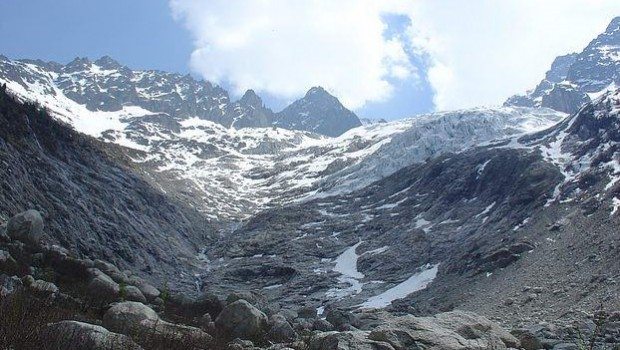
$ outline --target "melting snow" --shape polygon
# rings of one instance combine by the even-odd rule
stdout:
[[[363,284],[359,280],[364,278],[363,274],[357,270],[357,261],[359,256],[356,252],[357,247],[363,243],[363,241],[361,241],[347,249],[334,260],[336,264],[333,270],[341,274],[338,278],[339,283],[346,283],[350,286],[346,288],[331,288],[326,294],[327,296],[339,299],[343,297],[361,292]]]
[[[395,286],[376,296],[370,298],[360,305],[361,308],[383,308],[391,304],[392,301],[403,298],[410,294],[425,288],[433,281],[437,274],[439,264],[434,265],[426,265],[422,271],[415,274],[403,282]]]

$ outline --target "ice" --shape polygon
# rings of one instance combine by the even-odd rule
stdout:
[[[340,299],[346,296],[360,293],[363,285],[359,280],[364,278],[363,274],[357,270],[357,261],[359,257],[355,250],[364,242],[362,240],[356,244],[348,248],[340,255],[335,260],[335,267],[332,269],[342,275],[338,277],[338,282],[350,285],[345,288],[332,288],[325,294],[329,297]]]
[[[424,289],[434,280],[437,274],[439,265],[425,265],[420,272],[416,273],[406,280],[392,288],[391,288],[380,294],[367,299],[364,303],[360,304],[359,307],[368,309],[371,308],[383,308],[391,304],[392,301],[403,298],[414,292]]]

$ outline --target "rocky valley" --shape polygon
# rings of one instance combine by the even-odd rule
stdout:
[[[322,87],[314,87],[279,113],[269,109],[252,89],[235,102],[222,87],[192,77],[158,71],[133,70],[106,56],[94,61],[80,57],[67,64],[0,57],[0,224],[0,347],[19,349],[324,349],[617,349],[620,345],[620,273],[618,232],[620,197],[620,19],[616,19],[580,53],[558,57],[536,90],[510,98],[502,107],[484,107],[426,114],[391,122],[363,122]]]

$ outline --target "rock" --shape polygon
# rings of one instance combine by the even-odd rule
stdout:
[[[117,283],[131,284],[129,278],[114,265],[99,259],[94,261],[95,267],[102,271]]]
[[[53,283],[42,280],[35,280],[28,285],[28,289],[32,291],[35,294],[39,296],[46,297],[54,296],[59,293],[59,288]]]
[[[17,262],[15,260],[8,251],[0,250],[0,271],[10,275],[13,275],[17,274],[18,266]]]
[[[100,326],[74,321],[63,321],[55,323],[49,324],[43,332],[42,338],[48,347],[58,349],[87,350],[126,350],[141,350],[142,348],[127,336],[111,332]]]
[[[19,289],[23,287],[23,282],[16,276],[11,276],[4,274],[0,274],[0,297],[3,297],[12,294]]]
[[[242,292],[234,292],[228,295],[226,299],[226,303],[229,304],[233,303],[238,300],[245,300],[249,303],[253,305],[256,305],[259,301],[257,296],[250,292],[244,291],[240,291]]]
[[[518,339],[521,345],[524,350],[538,350],[543,348],[543,345],[541,341],[534,333],[527,329],[513,329],[510,333]]]
[[[326,320],[330,322],[338,330],[347,330],[351,326],[357,326],[358,322],[356,317],[350,312],[344,310],[338,309],[328,309],[326,315]]]
[[[369,338],[373,340],[386,342],[392,345],[397,350],[415,348],[421,346],[429,350],[474,350],[518,348],[520,342],[509,333],[485,318],[469,312],[456,311],[437,314],[432,317],[416,317],[409,315],[386,319],[384,324],[377,327],[370,333]]]
[[[146,298],[138,288],[134,286],[122,286],[120,289],[120,293],[124,300],[130,301],[134,301],[142,303],[147,303],[147,299]]]
[[[273,342],[280,343],[291,342],[297,339],[297,334],[293,328],[283,315],[274,315],[270,321],[271,325],[270,329],[267,335],[268,339],[272,340]]]
[[[171,296],[170,301],[167,306],[169,308],[176,314],[178,314],[188,318],[192,318],[201,317],[205,314],[209,314],[213,318],[217,317],[223,308],[223,304],[215,294],[210,293],[206,293],[195,299],[193,299],[181,294]]]
[[[309,343],[309,350],[395,350],[389,343],[369,339],[366,332],[356,331],[351,332],[333,332],[319,333],[312,336]]]
[[[150,302],[152,302],[161,295],[160,291],[156,288],[139,277],[134,275],[129,278],[128,284],[136,286],[147,299]]]
[[[300,318],[316,318],[318,317],[316,308],[311,306],[304,306],[297,310],[298,316]]]
[[[266,333],[268,326],[268,320],[266,315],[244,300],[238,300],[226,306],[218,316],[215,323],[218,334],[225,339],[231,339],[238,338],[252,340],[261,339]]]
[[[107,302],[117,300],[119,296],[120,292],[120,288],[119,284],[114,281],[108,276],[99,270],[95,268],[89,270],[94,276],[89,283],[87,288],[90,294],[94,297],[99,298],[101,302]]]
[[[121,333],[127,332],[129,330],[139,328],[143,325],[151,323],[153,324],[159,321],[159,316],[149,307],[141,303],[128,301],[119,303],[113,306],[104,314],[103,321],[103,325],[110,330]]]
[[[110,330],[123,334],[135,336],[138,343],[151,343],[158,344],[179,343],[191,344],[192,347],[200,349],[208,349],[213,339],[211,336],[198,328],[170,323],[162,320],[151,308],[143,304],[129,301],[119,303],[110,308],[104,315],[103,320],[103,325]]]
[[[11,239],[18,240],[24,243],[37,245],[41,240],[44,223],[40,213],[35,210],[29,210],[14,216],[7,222],[6,233]]]
[[[322,319],[316,319],[313,323],[312,330],[317,331],[326,332],[333,331],[336,329],[335,328],[331,323],[326,320]]]

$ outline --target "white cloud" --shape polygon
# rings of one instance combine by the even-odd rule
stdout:
[[[429,53],[434,64],[428,72],[428,78],[436,92],[434,98],[437,109],[450,109],[486,105],[497,105],[511,95],[534,87],[544,76],[554,58],[559,55],[581,50],[598,34],[603,31],[613,17],[620,15],[620,0],[479,0],[473,1],[451,0],[417,0],[411,14],[414,26],[409,33],[415,45]]]
[[[381,101],[389,98],[393,91],[390,79],[410,79],[415,77],[415,69],[410,63],[402,42],[398,39],[383,37],[386,26],[381,17],[387,13],[403,13],[405,6],[399,1],[351,0],[314,0],[310,1],[268,0],[245,1],[239,0],[171,0],[170,5],[175,18],[182,21],[194,36],[195,49],[191,57],[191,67],[206,79],[218,82],[230,82],[239,93],[246,89],[251,88],[285,98],[297,98],[312,86],[321,85],[340,98],[345,105],[351,108],[357,108],[370,101]]]
[[[191,58],[192,68],[209,80],[231,83],[238,94],[249,87],[287,99],[299,98],[310,86],[321,85],[337,96],[350,108],[359,108],[368,102],[387,101],[395,90],[390,81],[407,79],[408,83],[415,84],[425,73],[435,92],[434,101],[438,110],[500,104],[509,96],[533,87],[542,77],[556,56],[581,49],[604,28],[615,15],[620,15],[620,0],[610,0],[336,0],[169,0],[174,16],[185,24],[195,38],[195,49]],[[390,13],[404,15],[410,18],[413,24],[403,35],[387,39],[383,34],[386,28],[382,15]],[[432,63],[427,72],[419,72],[411,65],[403,40],[410,41],[419,54],[426,53]]]

